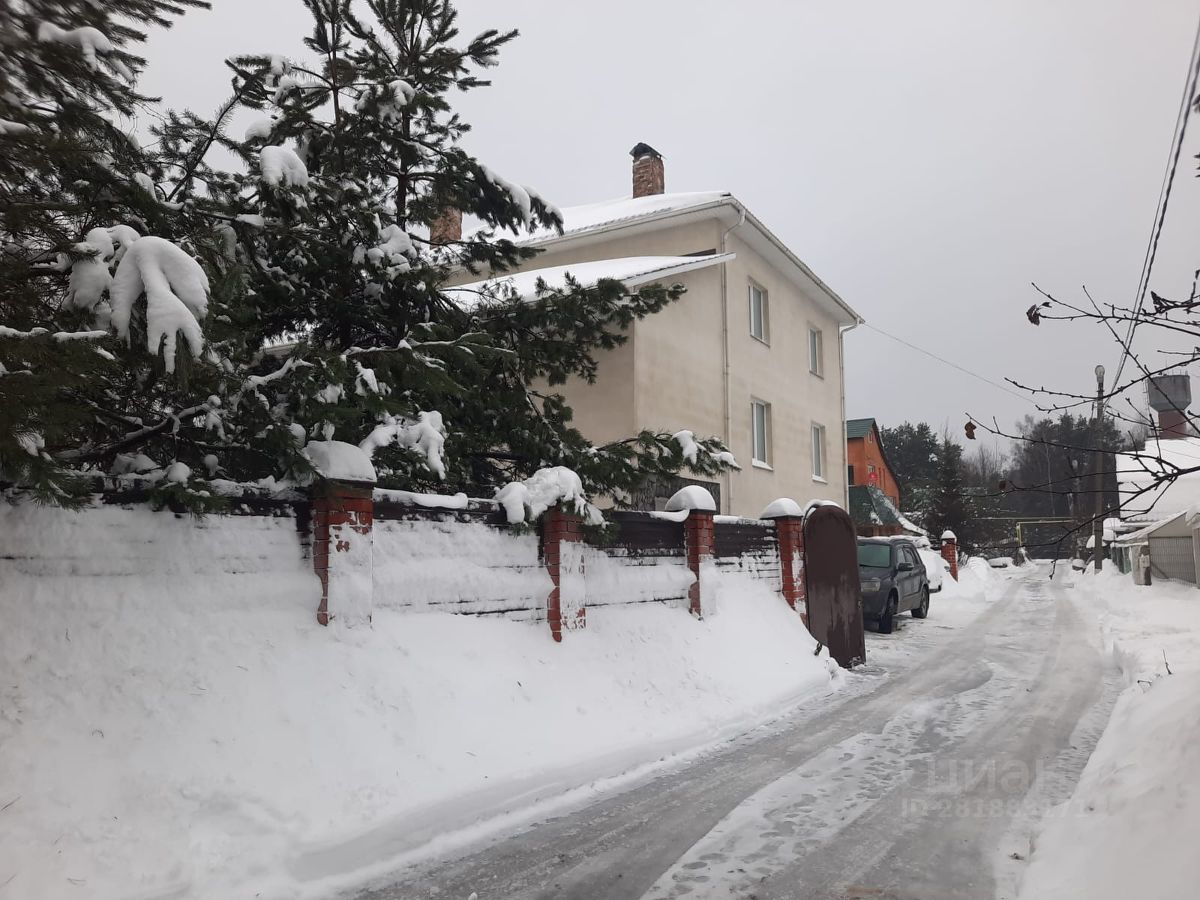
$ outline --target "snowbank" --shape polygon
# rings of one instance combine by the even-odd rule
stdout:
[[[955,596],[967,599],[990,599],[1002,586],[1002,573],[992,569],[984,559],[977,557],[972,557],[959,568],[957,581],[947,575],[943,579],[943,589],[940,596]],[[927,560],[927,569],[931,563]]]
[[[556,646],[544,626],[495,618],[412,613],[377,605],[372,629],[321,628],[313,621],[319,590],[288,518],[186,518],[106,507],[75,513],[0,505],[0,710],[0,880],[12,897],[316,898],[380,870],[437,835],[742,730],[840,677],[778,595],[748,579],[719,573],[702,622],[679,608],[651,604],[590,609],[587,628]]]
[[[1131,897],[1192,897],[1200,880],[1200,860],[1186,849],[1188,839],[1200,829],[1200,664],[1200,592],[1192,585],[1164,582],[1148,587],[1135,586],[1129,576],[1107,569],[1099,575],[1074,575],[1076,588],[1098,614],[1105,642],[1127,685],[1070,801],[1052,815],[1040,837],[1020,891],[1021,900],[1116,900]]]

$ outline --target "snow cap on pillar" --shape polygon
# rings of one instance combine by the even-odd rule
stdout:
[[[957,541],[957,538],[954,532],[948,529],[942,533],[941,538],[942,541]]]
[[[333,480],[374,484],[378,478],[370,458],[361,448],[355,445],[335,440],[326,441],[311,441],[304,447],[304,453],[322,477]]]
[[[697,485],[688,485],[676,492],[666,503],[665,510],[669,512],[689,511],[710,512],[716,512],[716,503],[711,494],[705,489]]]
[[[790,498],[780,498],[771,502],[762,512],[758,518],[763,519],[770,519],[788,517],[802,518],[805,513],[804,509],[794,500]]]

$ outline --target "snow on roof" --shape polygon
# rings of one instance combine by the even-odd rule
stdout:
[[[687,210],[733,198],[729,192],[710,191],[669,193],[634,198],[628,197],[560,209],[563,219],[563,236],[579,234],[618,223],[665,213]],[[556,229],[540,228],[531,231],[511,232],[497,232],[498,236],[506,237],[520,244],[536,243],[560,237]]]
[[[602,279],[614,279],[632,288],[671,276],[725,262],[734,258],[733,253],[683,257],[663,256],[631,257],[584,262],[520,272],[442,290],[444,294],[465,306],[471,306],[478,302],[481,293],[492,293],[502,297],[509,287],[522,299],[535,298],[538,280],[543,280],[550,289],[565,289],[568,273],[584,287],[592,287]]]
[[[1150,513],[1158,517],[1171,516],[1200,503],[1200,471],[1180,475],[1171,482],[1152,486],[1157,478],[1170,475],[1181,469],[1200,468],[1200,438],[1149,439],[1142,450],[1114,455],[1120,497],[1123,503],[1122,516],[1127,519]]]
[[[1183,510],[1151,524],[1139,530],[1117,536],[1115,543],[1121,546],[1133,545],[1145,542],[1154,532],[1177,521],[1185,514]]]
[[[500,229],[495,234],[525,245],[549,245],[558,240],[603,233],[608,229],[650,221],[705,208],[713,208],[718,217],[723,213],[734,221],[751,225],[744,231],[744,240],[771,264],[786,272],[796,269],[799,273],[798,282],[805,288],[816,292],[819,302],[824,303],[840,322],[860,322],[865,321],[737,200],[729,191],[704,191],[659,194],[635,198],[629,197],[562,209],[563,233],[551,228],[515,231]]]

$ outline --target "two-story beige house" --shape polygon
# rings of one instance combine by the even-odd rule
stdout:
[[[721,513],[755,517],[776,498],[829,499],[846,504],[847,477],[843,374],[843,335],[863,320],[729,192],[665,193],[664,159],[645,143],[633,148],[633,197],[562,210],[564,231],[521,234],[520,242],[543,251],[514,274],[503,276],[520,293],[532,293],[539,276],[551,285],[561,284],[566,272],[584,284],[615,277],[631,288],[656,282],[684,284],[688,292],[679,301],[631,326],[627,343],[601,357],[596,384],[573,380],[559,389],[575,412],[575,423],[593,443],[625,438],[644,428],[722,437],[742,467],[714,484],[701,480],[718,498]],[[679,484],[651,485],[639,505],[660,504]]]

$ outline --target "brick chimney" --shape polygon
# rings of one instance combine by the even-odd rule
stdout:
[[[441,244],[462,240],[462,224],[463,218],[461,210],[446,207],[430,226],[430,241],[435,244]]]
[[[633,198],[658,195],[665,193],[665,174],[663,158],[656,150],[645,143],[640,142],[629,152],[633,158],[632,170],[633,182]]]

